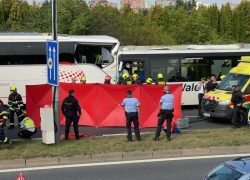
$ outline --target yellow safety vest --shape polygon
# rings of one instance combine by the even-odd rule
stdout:
[[[26,117],[26,119],[25,117],[23,121],[24,123],[24,128],[25,130],[33,128],[35,128],[35,126],[33,120],[30,118]]]

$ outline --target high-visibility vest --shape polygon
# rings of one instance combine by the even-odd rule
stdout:
[[[158,81],[158,85],[165,85],[165,82],[163,81]]]
[[[132,83],[133,82],[129,80],[128,82],[127,80],[127,85],[131,85]]]
[[[30,118],[26,117],[26,119],[25,117],[23,121],[24,123],[24,128],[25,130],[33,128],[35,128],[35,126],[33,120]]]

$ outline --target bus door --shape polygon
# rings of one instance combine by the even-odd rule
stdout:
[[[139,80],[143,83],[145,83],[146,79],[149,75],[148,75],[146,70],[148,65],[148,59],[146,58],[124,58],[126,59],[121,59],[119,66],[119,81],[121,84],[122,80],[122,76],[125,72],[126,73],[130,76],[131,81],[132,80],[132,76],[135,72],[139,77]]]

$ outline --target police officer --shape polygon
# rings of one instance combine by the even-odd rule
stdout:
[[[128,132],[127,136],[128,142],[132,142],[132,137],[131,124],[133,121],[135,134],[136,136],[138,141],[141,141],[141,139],[139,127],[139,123],[138,119],[140,118],[140,105],[137,99],[132,97],[132,92],[133,91],[129,90],[127,92],[127,98],[124,99],[122,103],[123,108],[125,106],[126,125],[127,131]]]
[[[132,83],[133,82],[129,79],[129,75],[126,73],[125,72],[122,76],[123,80],[122,85],[131,85]]]
[[[79,139],[78,122],[81,117],[81,108],[79,104],[77,99],[75,99],[74,94],[75,96],[75,92],[74,90],[70,90],[69,92],[69,96],[64,99],[62,103],[61,110],[63,114],[66,118],[66,123],[65,136],[65,140],[67,140],[68,139],[69,129],[71,125],[72,121],[73,122],[74,130],[76,139]],[[78,111],[79,117],[77,114]]]
[[[14,114],[16,113],[18,117],[23,113],[21,112],[23,108],[23,103],[21,95],[17,93],[17,88],[15,86],[11,86],[10,90],[11,94],[9,96],[8,101],[7,108],[9,108],[10,112],[10,127],[7,129],[14,129]],[[19,125],[20,127],[20,123],[19,121]]]
[[[105,78],[104,84],[112,84],[110,83],[111,77],[111,76],[107,75]]]
[[[152,78],[147,78],[146,83],[148,84],[152,84],[153,80]]]
[[[137,84],[141,85],[141,80],[140,82],[139,77],[135,72],[132,76],[133,80],[133,84]]]
[[[171,124],[173,116],[173,105],[174,97],[171,93],[170,95],[170,87],[165,85],[164,90],[165,95],[161,97],[160,104],[158,105],[162,106],[161,110],[160,111],[160,116],[158,120],[158,122],[156,134],[155,138],[152,140],[157,141],[159,141],[160,131],[161,133],[162,126],[165,120],[167,119],[167,140],[170,141],[172,140],[170,139],[171,133]]]
[[[4,131],[4,127],[8,118],[7,112],[2,101],[0,99],[0,140],[6,144],[6,148],[9,149],[11,145],[11,142],[9,138],[5,136]],[[1,146],[0,148],[1,150]]]
[[[164,85],[167,83],[163,80],[163,76],[160,72],[157,76],[157,81],[154,83],[157,85]]]
[[[80,84],[86,84],[86,78],[84,77],[82,77],[80,81]]]
[[[21,114],[18,118],[21,123],[20,126],[21,131],[18,134],[19,137],[22,138],[27,139],[31,139],[31,136],[35,134],[37,131],[35,127],[35,125],[33,121],[30,117],[26,117],[26,115],[25,114]]]
[[[246,100],[245,95],[235,86],[237,85],[233,85],[232,87],[232,91],[233,91],[231,100],[234,105],[233,118],[233,122],[234,124],[233,129],[240,128],[242,125],[240,121],[240,113],[242,106],[242,104],[246,102]]]

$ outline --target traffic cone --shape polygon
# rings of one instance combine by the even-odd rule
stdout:
[[[27,180],[22,173],[20,173],[16,180]]]

